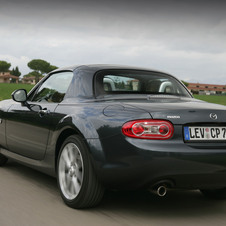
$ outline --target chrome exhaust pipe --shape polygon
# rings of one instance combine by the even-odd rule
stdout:
[[[167,188],[163,185],[161,186],[159,186],[156,191],[157,191],[157,195],[161,197],[164,197],[165,196],[167,192]]]
[[[160,185],[153,188],[154,189],[149,189],[149,191],[161,197],[164,197],[167,193],[167,189],[164,185]]]

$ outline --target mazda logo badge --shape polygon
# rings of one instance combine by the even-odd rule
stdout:
[[[217,118],[217,114],[213,113],[211,113],[210,116],[211,119],[216,120]]]

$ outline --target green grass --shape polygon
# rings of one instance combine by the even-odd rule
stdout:
[[[224,105],[226,105],[226,95],[219,96],[211,95],[194,95],[195,98],[198,99],[208,102],[213,103]]]
[[[21,84],[11,83],[7,84],[9,83],[0,83],[0,100],[9,99],[11,98],[11,94],[14,90],[21,89],[22,89],[22,88],[27,90],[27,92],[30,91],[33,86],[34,85],[25,84]]]

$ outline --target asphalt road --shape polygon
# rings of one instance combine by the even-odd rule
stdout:
[[[130,225],[142,226],[144,225],[159,226],[170,225],[174,226],[178,225],[182,226],[190,225],[195,226],[206,225],[217,226],[226,225],[226,201],[217,201],[209,200],[204,197],[197,191],[169,191],[164,198],[158,197],[147,192],[107,192],[101,205],[95,208],[86,210],[75,210],[66,206],[61,199],[57,188],[57,184],[55,179],[31,169],[20,165],[14,162],[10,162],[4,167],[0,167],[0,226],[34,226],[32,225],[49,226],[68,226],[72,225],[79,226],[112,226],[121,225],[125,226]]]

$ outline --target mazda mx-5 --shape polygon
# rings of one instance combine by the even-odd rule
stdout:
[[[56,176],[62,198],[67,205],[74,208],[85,208],[95,206],[101,201],[105,189],[141,189],[154,190],[159,196],[164,196],[168,189],[198,189],[206,196],[217,198],[226,198],[226,106],[213,104],[196,100],[182,83],[174,77],[166,73],[150,69],[111,65],[81,65],[56,70],[47,75],[28,93],[23,89],[16,90],[12,95],[12,99],[0,101],[0,166],[4,165],[9,158],[50,175]]]

